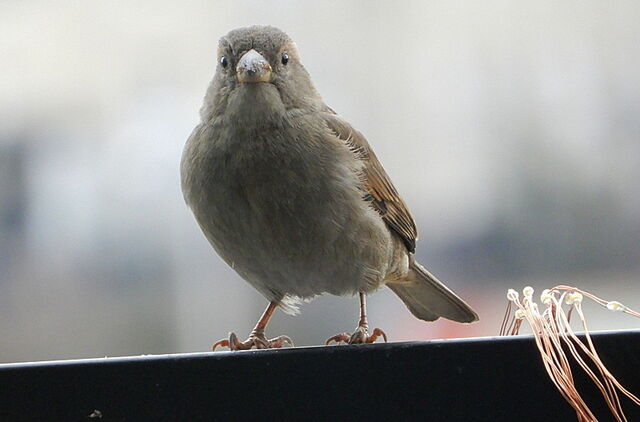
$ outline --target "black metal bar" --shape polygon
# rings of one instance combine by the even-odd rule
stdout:
[[[355,420],[410,421],[575,421],[575,414],[553,386],[544,369],[533,340],[530,336],[487,338],[365,345],[297,348],[291,349],[133,357],[0,365],[0,421],[178,421],[267,420],[332,421]],[[640,393],[640,330],[594,333],[594,341],[604,362],[622,384],[636,394]],[[583,375],[577,375],[580,390],[601,421],[613,420],[597,390]],[[640,408],[624,398],[623,405],[630,421],[640,421]]]

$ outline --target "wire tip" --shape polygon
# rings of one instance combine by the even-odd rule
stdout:
[[[606,305],[607,309],[608,309],[615,312],[621,312],[625,310],[626,306],[617,301],[609,301]]]

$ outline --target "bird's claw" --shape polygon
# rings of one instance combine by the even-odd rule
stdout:
[[[213,344],[212,351],[215,351],[217,347],[227,347],[231,350],[249,350],[255,347],[257,349],[280,348],[284,347],[287,343],[292,348],[294,344],[290,337],[283,335],[271,339],[267,339],[263,333],[252,333],[247,340],[241,342],[235,333],[231,332],[229,335],[228,339],[223,339]]]
[[[343,333],[332,336],[325,341],[325,345],[329,345],[332,342],[339,343],[341,342],[348,343],[349,340],[351,336],[347,333]]]
[[[328,345],[332,342],[339,343],[341,342],[349,344],[366,344],[375,342],[377,338],[382,337],[385,343],[387,342],[387,337],[385,332],[378,328],[375,328],[370,336],[367,327],[363,326],[359,326],[354,332],[353,334],[343,333],[333,336],[326,340],[325,345]]]

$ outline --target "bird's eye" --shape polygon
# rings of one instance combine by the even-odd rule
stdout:
[[[289,59],[288,53],[287,55],[286,53],[282,55],[281,61],[283,65],[286,65],[288,63]]]
[[[223,56],[220,60],[220,65],[224,68],[226,68],[228,64],[228,60],[227,58]]]

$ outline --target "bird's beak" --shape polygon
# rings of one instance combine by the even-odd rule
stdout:
[[[240,59],[236,67],[236,72],[237,80],[241,83],[271,82],[272,74],[272,69],[269,63],[263,56],[253,49],[251,49],[244,54]]]

